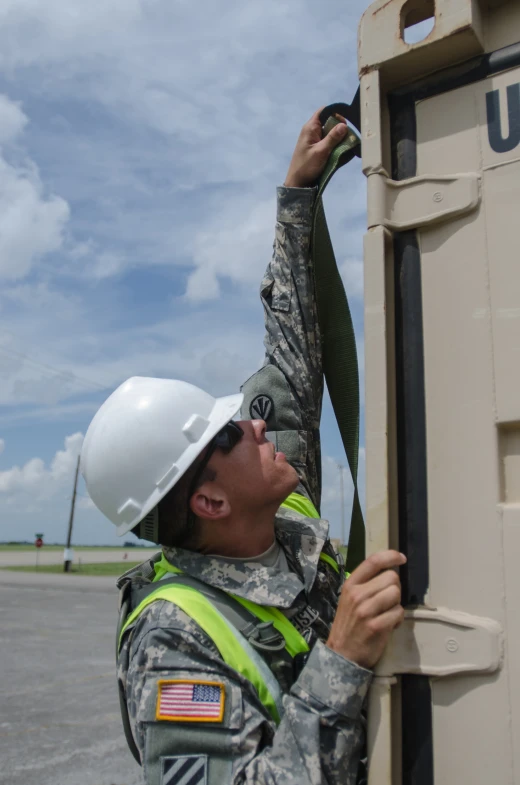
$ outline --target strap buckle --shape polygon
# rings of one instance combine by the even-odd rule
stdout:
[[[281,634],[274,627],[273,622],[263,622],[253,626],[253,630],[246,636],[248,641],[255,649],[273,652],[280,651],[285,648],[285,640]]]
[[[361,123],[360,112],[360,90],[359,86],[351,104],[339,102],[326,106],[321,112],[319,118],[323,129],[327,121],[336,114],[339,114],[345,118],[349,124],[353,125],[360,136]],[[359,145],[355,151],[355,155],[361,158],[361,149]]]

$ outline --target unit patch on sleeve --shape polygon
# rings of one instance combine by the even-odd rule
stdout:
[[[220,682],[206,682],[191,680],[159,680],[158,685],[158,694],[156,712],[156,720],[191,722],[221,722],[224,715],[225,691],[224,684]]]
[[[250,416],[254,419],[262,419],[266,421],[271,414],[274,407],[273,401],[269,396],[262,394],[254,398],[250,405]]]
[[[187,755],[185,756],[179,756],[165,757],[161,758],[162,769],[161,774],[161,785],[207,785],[207,755]]]

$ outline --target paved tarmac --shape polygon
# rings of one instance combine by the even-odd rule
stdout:
[[[0,783],[7,785],[26,785],[30,782],[39,785],[142,785],[141,771],[127,749],[121,724],[115,676],[114,641],[117,616],[117,593],[113,578],[0,572]]]
[[[80,559],[82,564],[93,563],[121,562],[127,560],[131,562],[142,562],[152,557],[156,550],[152,549],[128,548],[129,549],[119,548],[106,549],[101,548],[90,550],[86,549],[74,550],[73,564],[77,565]],[[0,568],[10,566],[34,566],[36,562],[36,547],[34,550],[26,551],[8,550],[0,551]],[[39,564],[46,565],[63,564],[63,549],[55,550],[46,549],[44,545],[39,551],[38,556]]]

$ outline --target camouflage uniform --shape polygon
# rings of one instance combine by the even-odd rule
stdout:
[[[118,677],[126,693],[131,724],[149,785],[236,785],[243,784],[353,785],[356,781],[363,738],[362,710],[372,674],[344,659],[324,645],[333,619],[342,579],[320,556],[321,552],[332,555],[327,521],[307,518],[291,510],[280,508],[274,527],[291,569],[290,573],[257,564],[232,562],[180,549],[163,549],[168,560],[188,575],[262,605],[274,606],[286,614],[309,642],[311,652],[299,671],[282,658],[265,655],[284,692],[284,714],[277,728],[250,682],[229,667],[222,659],[214,643],[191,618],[169,601],[151,603],[124,634],[119,659]],[[266,316],[266,365],[244,385],[244,417],[255,416],[262,409],[272,438],[279,442],[301,477],[299,491],[319,506],[320,483],[319,426],[323,385],[320,347],[308,250],[314,190],[279,188],[274,254],[262,284],[261,294]],[[160,679],[214,682],[225,686],[225,711],[221,722],[175,722],[155,719]]]

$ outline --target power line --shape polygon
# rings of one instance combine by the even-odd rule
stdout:
[[[60,378],[72,381],[77,381],[83,384],[94,387],[101,390],[106,390],[110,385],[104,385],[84,378],[70,371],[64,371],[48,364],[37,361],[32,358],[28,355],[11,348],[0,346],[0,352],[9,357],[15,357],[23,361],[44,372]]]

